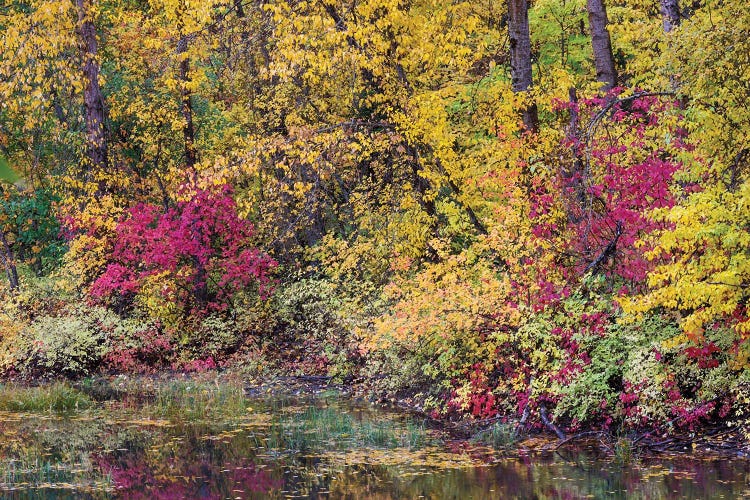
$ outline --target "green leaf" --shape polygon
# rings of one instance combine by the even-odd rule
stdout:
[[[12,183],[16,182],[20,177],[14,169],[10,165],[6,159],[0,156],[0,180]]]
[[[0,156],[0,181],[8,182],[12,184],[22,177],[10,166],[10,164],[6,159]]]

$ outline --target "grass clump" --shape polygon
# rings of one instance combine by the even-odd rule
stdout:
[[[227,383],[218,383],[214,381],[190,379],[156,383],[152,390],[152,396],[143,408],[144,412],[155,417],[164,418],[174,421],[208,421],[225,420],[245,415],[247,411],[248,402],[240,385]]]
[[[506,448],[516,443],[519,437],[514,425],[498,422],[486,429],[479,432],[474,436],[473,441],[482,444],[496,448]]]
[[[77,390],[64,382],[55,382],[46,385],[38,386],[0,385],[0,411],[23,412],[70,412],[91,407],[94,403],[87,395]]]
[[[619,437],[615,443],[614,448],[614,460],[616,464],[624,466],[631,464],[635,457],[635,450],[631,441],[624,437]]]

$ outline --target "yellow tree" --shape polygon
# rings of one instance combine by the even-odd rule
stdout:
[[[680,90],[689,106],[685,112],[685,125],[698,140],[696,151],[685,158],[686,166],[680,180],[680,200],[674,208],[657,212],[656,217],[669,223],[673,227],[657,236],[654,258],[667,256],[668,261],[656,269],[648,280],[653,290],[635,302],[625,303],[630,310],[641,312],[661,307],[678,312],[684,333],[697,342],[701,342],[706,331],[729,326],[744,340],[750,332],[747,305],[750,282],[748,219],[750,212],[749,143],[750,117],[744,104],[750,97],[746,82],[750,76],[746,61],[750,52],[747,9],[730,1],[719,8],[701,8],[672,32],[672,46],[668,55],[680,81]]]
[[[0,35],[0,99],[2,103],[2,128],[5,146],[14,149],[9,152],[15,163],[30,179],[41,179],[45,167],[52,165],[52,158],[44,154],[41,144],[44,140],[55,144],[62,160],[74,163],[75,159],[66,152],[66,146],[73,142],[71,135],[80,131],[83,118],[75,105],[82,102],[84,81],[82,44],[76,34],[84,26],[79,21],[76,5],[69,0],[11,3],[0,12],[0,24],[2,28]]]
[[[449,130],[445,106],[456,94],[463,80],[473,80],[482,58],[499,45],[496,31],[481,26],[481,18],[469,1],[444,6],[427,2],[408,5],[402,2],[372,1],[357,4],[354,10],[335,2],[269,2],[271,41],[264,54],[263,68],[252,80],[266,84],[249,108],[263,111],[258,101],[266,98],[266,111],[256,119],[271,126],[244,140],[245,158],[224,158],[220,160],[243,168],[255,189],[247,189],[246,205],[251,212],[262,206],[274,212],[277,217],[260,217],[275,241],[288,240],[280,248],[290,249],[300,240],[306,244],[315,243],[329,229],[348,232],[346,219],[358,211],[369,223],[368,235],[390,241],[402,240],[401,249],[413,257],[436,258],[436,250],[428,241],[437,235],[438,210],[436,197],[444,187],[477,233],[486,230],[463,190],[463,174],[455,163],[454,137],[439,137]],[[209,175],[214,182],[234,172],[218,163]],[[361,205],[366,198],[381,203]]]

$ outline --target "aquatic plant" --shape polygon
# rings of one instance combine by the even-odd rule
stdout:
[[[94,403],[87,395],[76,389],[66,382],[55,382],[36,386],[26,386],[9,383],[0,385],[0,411],[23,412],[70,412],[90,408]]]

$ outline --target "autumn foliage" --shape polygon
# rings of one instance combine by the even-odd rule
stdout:
[[[740,0],[683,5],[679,17],[662,18],[652,4],[627,0],[597,2],[546,0],[501,2],[365,0],[359,2],[275,0],[266,2],[186,1],[117,2],[36,0],[10,4],[0,14],[0,150],[23,178],[0,195],[0,261],[8,277],[0,346],[0,367],[7,376],[76,375],[97,371],[205,370],[232,366],[254,373],[329,374],[387,398],[407,399],[432,415],[450,418],[497,418],[547,430],[683,428],[744,419],[750,406],[748,301],[750,289],[748,64],[750,14]]]
[[[203,190],[190,195],[189,199],[167,208],[143,203],[137,204],[115,228],[109,262],[101,275],[92,283],[89,292],[93,298],[127,302],[146,292],[145,288],[157,282],[162,301],[174,303],[183,314],[204,315],[211,311],[226,311],[235,295],[254,284],[263,297],[271,290],[271,276],[276,265],[275,261],[252,245],[253,227],[250,222],[239,218],[230,187],[225,186],[215,195]]]

